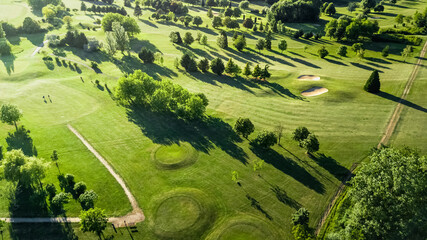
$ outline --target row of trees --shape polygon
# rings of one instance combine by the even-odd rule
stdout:
[[[350,41],[354,41],[360,38],[360,37],[364,37],[371,38],[374,33],[378,32],[379,28],[377,21],[371,21],[367,19],[354,18],[350,18],[345,16],[341,16],[338,20],[334,19],[329,22],[325,27],[324,31],[325,31],[326,35],[339,41],[345,38]]]
[[[103,16],[101,23],[103,31],[112,31],[112,28],[113,22],[119,22],[121,26],[123,26],[125,30],[131,36],[140,33],[140,29],[135,19],[131,17],[125,16],[120,15],[122,14],[114,13],[108,13]]]
[[[7,39],[6,38],[6,34],[4,30],[3,29],[2,24],[0,24],[0,56],[10,55],[11,53],[11,47]]]
[[[41,10],[41,9],[49,4],[55,5],[56,6],[62,4],[62,1],[60,0],[27,0],[29,6],[36,10]]]
[[[23,33],[28,34],[37,33],[45,31],[45,29],[42,29],[39,23],[31,18],[30,17],[26,17],[23,22],[22,26],[16,27],[13,25],[7,22],[0,22],[0,24],[2,28],[5,33],[5,35],[10,37],[12,36],[16,36],[19,34]]]
[[[116,100],[123,105],[135,107],[142,106],[157,112],[170,112],[183,119],[188,120],[199,119],[203,117],[205,113],[208,104],[208,100],[205,95],[201,93],[197,94],[192,94],[187,90],[178,85],[166,80],[160,81],[155,80],[138,69],[135,72],[125,77],[121,77],[118,81],[115,96]]]
[[[113,6],[106,6],[92,5],[92,6],[87,8],[85,4],[82,2],[80,10],[83,11],[87,11],[95,13],[116,13],[120,14],[124,16],[127,16],[127,12],[124,7],[120,8]]]

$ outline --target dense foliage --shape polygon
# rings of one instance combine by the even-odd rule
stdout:
[[[392,240],[403,239],[424,239],[427,234],[427,220],[425,217],[427,214],[427,200],[426,196],[427,188],[427,158],[419,156],[416,152],[408,149],[399,150],[390,148],[383,148],[385,149],[375,151],[370,157],[370,161],[363,164],[351,181],[351,187],[348,194],[348,205],[345,206],[345,212],[340,224],[341,228],[332,235],[338,239],[388,239]]]
[[[380,85],[381,87],[380,81],[379,74],[377,70],[374,70],[372,73],[364,86],[364,90],[371,93],[378,93],[380,90]]]
[[[319,10],[320,5],[320,1],[316,0],[311,1],[309,0],[283,0],[273,4],[271,7],[271,11],[276,21],[289,22],[313,22],[319,20],[320,8]]]
[[[370,38],[379,30],[378,21],[371,21],[367,19],[352,18],[346,17],[340,17],[338,20],[334,19],[329,22],[325,27],[326,36],[328,36],[337,40],[341,40],[345,38],[348,40],[356,40],[362,37]]]
[[[166,80],[160,81],[155,80],[151,77],[139,70],[136,70],[135,72],[125,77],[121,77],[118,81],[115,93],[116,100],[120,102],[121,104],[133,107],[145,107],[157,112],[170,112],[183,119],[188,120],[202,118],[205,112],[208,102],[204,94],[192,94],[187,90],[178,85]]]

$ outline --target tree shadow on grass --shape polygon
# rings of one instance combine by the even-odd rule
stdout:
[[[249,201],[251,202],[251,206],[253,207],[262,213],[267,219],[271,220],[273,219],[262,207],[257,200],[248,194],[246,196]]]
[[[240,77],[233,77],[225,75],[218,76],[218,75],[210,73],[190,72],[186,74],[190,75],[193,78],[213,85],[217,85],[217,81],[219,83],[228,85],[228,86],[236,88],[254,94],[254,93],[250,88],[250,87],[255,88],[259,88],[256,83],[250,82],[250,81]]]
[[[378,69],[372,68],[374,67],[369,66],[359,63],[354,62],[350,62],[350,64],[356,67],[366,70],[371,71],[376,70]],[[380,72],[384,72],[380,70],[379,70],[377,71]]]
[[[377,95],[383,98],[393,101],[397,103],[400,103],[408,107],[412,108],[416,110],[423,111],[421,112],[427,113],[427,109],[425,107],[421,106],[409,101],[396,96],[390,94],[382,91],[375,95]]]
[[[7,137],[6,138],[6,143],[8,144],[7,151],[9,151],[13,149],[21,149],[24,154],[28,156],[37,156],[37,152],[36,148],[33,144],[33,139],[29,136],[30,130],[27,130],[24,126],[20,126],[15,132],[11,133],[9,132]]]
[[[39,188],[27,187],[23,185],[18,182],[16,188],[12,190],[9,196],[9,210],[11,218],[22,217],[51,217],[48,207],[46,200],[46,192]]]
[[[16,58],[12,53],[11,55],[5,56],[1,56],[0,58],[4,65],[7,73],[10,76],[12,72],[14,72],[15,69],[14,62]]]
[[[35,240],[77,240],[79,239],[75,233],[72,227],[71,223],[11,223],[9,229],[11,239],[16,240],[28,239]]]
[[[348,65],[340,61],[335,60],[328,58],[323,58],[330,63],[338,65],[347,66],[348,66]]]
[[[273,82],[263,81],[258,80],[257,82],[261,85],[271,89],[271,90],[277,94],[282,97],[288,97],[294,99],[302,100],[304,99],[300,96],[293,94],[290,90],[285,88],[281,85],[277,83]]]
[[[154,52],[161,52],[158,48],[147,40],[143,40],[135,38],[131,38],[133,39],[130,39],[130,43],[131,51],[133,51],[137,53],[140,52],[140,51],[142,47],[146,48],[151,51]]]
[[[277,169],[290,176],[304,185],[309,188],[321,194],[325,193],[325,186],[320,182],[302,167],[294,162],[291,158],[285,157],[276,151],[272,149],[263,149],[255,146],[251,146],[251,150],[256,156],[275,167]]]
[[[156,113],[142,107],[132,107],[127,110],[128,119],[139,127],[144,135],[151,139],[154,143],[166,145],[177,144],[181,142],[187,142],[193,146],[196,150],[206,153],[217,147],[225,152],[229,155],[245,164],[247,163],[247,155],[242,148],[235,143],[243,141],[234,131],[230,125],[218,118],[208,116],[203,120],[187,122],[177,118],[173,113]]]
[[[318,69],[321,69],[321,67],[314,64],[305,60],[298,58],[296,58],[284,55],[286,56],[284,57],[287,57],[291,59],[293,61],[307,66],[310,67]]]
[[[275,194],[278,200],[283,203],[295,209],[298,209],[302,206],[298,202],[288,196],[285,190],[282,189],[277,185],[273,186],[272,185],[271,189]]]
[[[351,172],[346,168],[341,165],[334,159],[333,158],[322,153],[319,153],[315,155],[310,155],[311,159],[312,159],[320,166],[326,170],[334,176],[339,180],[342,181],[346,179],[347,177]]]
[[[126,73],[133,73],[134,71],[139,69],[146,73],[155,79],[158,80],[162,79],[162,77],[165,77],[172,78],[177,76],[177,74],[173,71],[166,67],[163,67],[153,63],[154,64],[143,64],[140,59],[134,56],[130,56],[124,55],[120,60],[115,58],[110,61],[113,63],[119,68],[121,72]]]
[[[156,25],[150,21],[144,19],[140,19],[138,20],[148,26],[155,28],[158,28],[157,25]]]

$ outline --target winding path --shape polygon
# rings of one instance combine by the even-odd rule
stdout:
[[[388,122],[387,126],[383,135],[380,141],[377,146],[379,149],[382,145],[386,145],[389,141],[396,128],[398,122],[403,109],[405,105],[401,102],[405,101],[416,78],[421,65],[427,50],[427,40],[420,53],[420,55],[409,77],[399,101],[396,106]],[[330,213],[336,201],[339,197],[345,188],[345,184],[350,178],[353,172],[356,167],[354,164],[349,175],[341,184],[324,213],[316,229],[315,234],[318,235]]]
[[[80,133],[69,124],[67,126],[72,133],[76,135],[79,139],[87,148],[107,169],[119,184],[121,186],[130,202],[133,210],[128,214],[124,216],[118,217],[112,217],[108,219],[111,223],[118,227],[125,226],[125,222],[128,224],[132,224],[146,220],[145,217],[135,198],[131,192],[122,178],[116,173],[112,167],[93,147]],[[53,223],[74,222],[78,222],[81,220],[76,217],[59,217],[51,218],[48,217],[44,218],[0,218],[2,220],[7,222],[22,223]]]

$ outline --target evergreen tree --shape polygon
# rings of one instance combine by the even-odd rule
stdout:
[[[153,63],[155,59],[154,54],[151,50],[149,50],[144,47],[143,47],[138,55],[141,60],[145,63]]]
[[[79,10],[86,12],[87,8],[84,2],[82,2],[81,5],[81,9]]]
[[[192,32],[186,32],[184,36],[183,40],[186,45],[191,45],[194,41],[194,39],[191,33]]]
[[[214,17],[213,16],[212,8],[210,7],[207,13],[207,16],[210,18]]]
[[[258,64],[254,67],[253,73],[252,71],[252,76],[256,78],[259,78],[257,77],[261,76],[261,74],[262,70]]]
[[[264,70],[263,68],[260,75],[260,79],[262,80],[265,80],[270,77],[271,77],[271,75],[268,70],[269,66],[267,65],[265,65]]]
[[[223,73],[225,69],[224,64],[222,60],[223,59],[217,58],[216,58],[211,61],[210,67],[213,73],[216,73],[218,75],[222,75],[222,73]]]
[[[344,57],[347,55],[347,47],[345,46],[340,46],[337,51],[337,54]]]
[[[376,93],[380,92],[380,81],[379,74],[377,70],[374,70],[367,81],[364,87],[364,90],[371,93]]]
[[[7,37],[6,36],[6,34],[4,30],[3,31],[2,23],[0,23],[0,39],[3,38]]]
[[[142,11],[139,5],[140,4],[136,4],[135,8],[134,9],[134,16],[138,17],[138,18],[142,15]]]
[[[217,43],[220,48],[224,49],[228,48],[228,41],[227,36],[225,32],[226,31],[221,31],[220,35],[217,40]]]
[[[262,21],[260,24],[259,31],[263,32],[264,31],[264,27]]]
[[[259,39],[257,42],[256,47],[259,51],[259,52],[264,49],[265,44],[265,40],[263,39]]]
[[[207,72],[209,69],[209,60],[206,58],[202,59],[201,59],[197,65],[199,69],[203,72]]]
[[[265,47],[267,50],[271,50],[272,38],[272,32],[270,31],[269,30],[265,38]]]
[[[387,56],[388,58],[389,52],[389,45],[387,45],[382,51],[382,57],[386,58]]]
[[[336,10],[334,5],[331,1],[331,4],[330,2],[325,10],[325,13],[330,16],[334,15],[336,12]]]
[[[241,71],[240,67],[236,64],[233,62],[232,58],[230,58],[227,63],[225,67],[225,71],[226,73],[231,75],[234,76],[238,75]]]
[[[249,75],[250,76],[252,73],[250,66],[250,64],[248,61],[243,70],[243,73],[242,73],[247,79]]]
[[[234,41],[234,45],[238,51],[242,51],[246,46],[246,39],[244,35],[241,35],[237,37]]]
[[[255,32],[257,32],[258,29],[256,24],[254,23],[252,30]]]
[[[197,64],[193,58],[187,53],[185,53],[182,57],[180,61],[181,66],[184,67],[185,70],[189,72],[192,72],[197,71]]]
[[[281,51],[283,54],[283,50],[284,52],[287,48],[287,44],[286,39],[285,41],[284,39],[280,41],[278,45],[278,47]]]
[[[323,45],[318,51],[319,57],[323,59],[324,58],[330,53],[327,51],[327,50]]]

